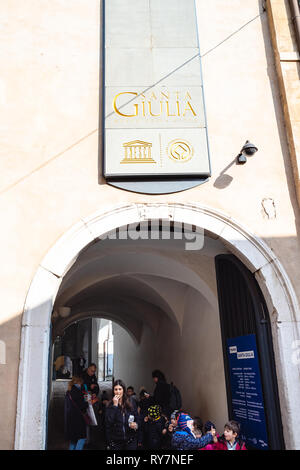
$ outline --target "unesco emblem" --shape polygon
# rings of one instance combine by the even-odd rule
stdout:
[[[183,163],[188,161],[192,158],[194,154],[194,150],[191,144],[184,140],[179,140],[177,139],[170,142],[167,148],[167,152],[169,157],[174,161]]]

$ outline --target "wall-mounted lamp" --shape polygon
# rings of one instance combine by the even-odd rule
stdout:
[[[246,163],[247,160],[246,155],[250,156],[255,154],[258,150],[258,149],[255,145],[251,143],[247,140],[240,152],[237,156],[237,164],[242,164]]]

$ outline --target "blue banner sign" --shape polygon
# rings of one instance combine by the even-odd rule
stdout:
[[[246,442],[246,446],[266,450],[268,449],[268,442],[265,417],[263,398],[258,358],[255,335],[240,336],[242,337],[232,338],[227,340],[227,352],[229,364],[232,402],[233,418],[241,424],[241,436]]]

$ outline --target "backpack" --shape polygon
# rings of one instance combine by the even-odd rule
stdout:
[[[171,381],[170,388],[170,404],[169,402],[170,410],[172,411],[176,410],[180,410],[182,406],[182,400],[180,392],[176,386]]]

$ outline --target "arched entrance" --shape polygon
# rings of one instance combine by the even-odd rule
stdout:
[[[46,443],[47,409],[49,369],[49,345],[52,313],[57,294],[63,280],[72,267],[83,250],[119,227],[151,220],[162,220],[180,224],[184,223],[203,229],[208,237],[219,241],[240,259],[255,276],[264,295],[268,309],[272,313],[270,322],[287,321],[292,322],[298,310],[295,294],[283,268],[270,249],[260,240],[255,237],[234,221],[219,212],[198,205],[166,204],[132,204],[118,207],[106,212],[102,212],[83,220],[60,239],[44,258],[32,282],[26,301],[22,330],[21,354],[15,448],[20,449],[44,449]],[[281,408],[291,410],[293,405],[293,396],[300,391],[289,374],[290,361],[289,352],[281,347],[282,332],[273,329],[273,340],[280,396]],[[296,414],[288,412],[282,415],[285,432],[285,440],[287,448],[297,448],[297,436],[289,435],[288,430],[295,428]],[[208,297],[209,288],[202,286]]]

